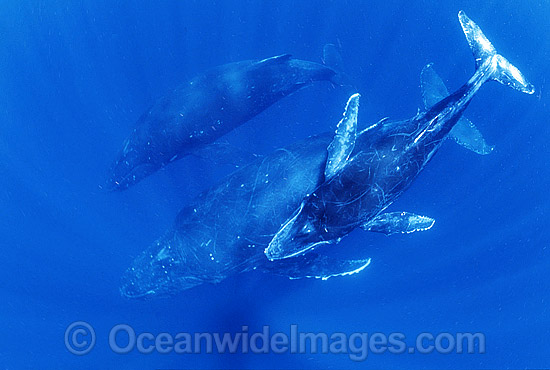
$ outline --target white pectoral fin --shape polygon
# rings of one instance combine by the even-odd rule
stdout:
[[[351,96],[347,103],[343,117],[338,124],[334,137],[328,148],[328,155],[325,170],[325,181],[330,179],[344,167],[355,146],[355,142],[357,134],[357,120],[360,94],[356,93]]]
[[[422,216],[407,212],[392,212],[390,213],[386,213],[379,215],[372,220],[361,226],[364,230],[383,233],[389,235],[399,233],[410,233],[418,231],[424,231],[429,229],[434,225],[435,221],[434,219],[426,216]]]
[[[449,134],[449,138],[454,140],[457,143],[467,149],[481,155],[486,155],[492,152],[495,147],[487,144],[481,133],[471,121],[464,117],[462,117],[453,128]]]
[[[371,263],[371,258],[352,260],[354,259],[341,259],[330,256],[321,255],[313,253],[294,258],[282,260],[271,263],[267,265],[266,270],[272,273],[288,277],[292,279],[313,278],[326,280],[332,277],[353,275],[362,271]]]

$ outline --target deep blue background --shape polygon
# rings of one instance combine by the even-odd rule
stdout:
[[[456,1],[165,1],[157,2],[4,0],[0,6],[0,230],[1,241],[0,368],[11,369],[292,368],[511,368],[548,366],[550,325],[549,238],[550,129],[547,85],[550,51],[550,4],[545,1]],[[483,87],[466,113],[496,148],[490,156],[481,157],[447,142],[415,183],[392,208],[433,216],[438,222],[430,232],[390,237],[356,231],[337,247],[374,258],[370,267],[361,274],[322,282],[313,280],[293,281],[255,272],[231,278],[216,286],[201,286],[172,299],[143,302],[124,300],[118,293],[119,278],[135,256],[168,229],[180,207],[232,169],[194,158],[182,159],[123,193],[105,193],[99,188],[118,149],[137,119],[153,100],[209,67],[233,61],[291,53],[299,59],[319,61],[324,43],[340,43],[345,67],[362,96],[360,123],[363,127],[383,117],[402,118],[414,115],[420,106],[419,71],[431,61],[452,91],[473,74],[473,60],[455,15],[461,8],[480,25],[496,47],[538,87],[536,96],[527,96],[492,82]],[[233,332],[248,324],[253,332],[265,324],[287,333],[291,324],[298,324],[302,331],[406,333],[411,342],[419,332],[484,332],[487,339],[487,354],[370,355],[364,363],[354,363],[345,355],[116,355],[109,350],[106,339],[111,326],[125,322],[142,331]],[[321,83],[286,98],[228,136],[231,142],[262,154],[308,135],[334,129],[350,91]],[[95,326],[99,342],[87,356],[77,357],[66,351],[62,338],[68,323],[83,319]]]

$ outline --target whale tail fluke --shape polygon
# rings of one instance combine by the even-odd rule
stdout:
[[[343,65],[342,58],[339,47],[330,43],[323,46],[323,54],[322,61],[324,65],[334,70],[336,73],[330,80],[334,85],[341,86],[352,86],[351,79],[343,70],[342,63]]]
[[[476,68],[478,68],[490,59],[495,63],[492,79],[525,93],[529,94],[533,94],[535,90],[533,85],[528,82],[521,72],[504,57],[498,53],[492,44],[483,33],[479,26],[474,22],[462,11],[459,11],[458,16],[464,33],[475,58]]]
[[[322,58],[323,64],[337,71],[341,70],[342,61],[342,57],[338,47],[335,45],[330,43],[323,46],[323,56]]]

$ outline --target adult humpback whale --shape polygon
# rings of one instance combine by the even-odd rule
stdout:
[[[304,199],[297,211],[282,226],[269,245],[265,252],[270,261],[299,255],[319,245],[337,242],[357,227],[386,234],[405,233],[429,229],[434,223],[434,219],[405,212],[381,213],[389,206],[406,190],[432,157],[455,126],[475,94],[486,81],[495,80],[525,93],[532,94],[534,89],[517,68],[498,53],[476,24],[460,11],[458,17],[476,61],[476,72],[470,80],[454,93],[438,102],[426,112],[405,121],[397,122],[383,121],[369,127],[356,136],[356,114],[359,96],[353,96],[348,105],[347,114],[338,126],[335,139],[330,146],[325,172],[325,182]],[[429,65],[422,75],[431,74]]]
[[[223,65],[210,70],[171,92],[168,96],[162,98],[140,117],[134,130],[124,142],[122,149],[112,167],[111,174],[107,184],[112,190],[122,190],[138,182],[168,163],[189,154],[195,153],[258,114],[282,98],[313,82],[322,80],[333,81],[336,75],[334,70],[326,66],[311,62],[294,59],[289,55],[285,54],[258,61],[244,61]],[[333,49],[325,47],[325,58],[334,57],[326,54],[335,53]]]
[[[267,261],[263,251],[283,221],[289,217],[299,205],[304,194],[312,191],[324,180],[323,171],[327,156],[326,146],[331,142],[331,135],[325,134],[304,140],[246,165],[224,179],[216,186],[198,196],[191,204],[180,212],[173,227],[161,238],[136,258],[122,278],[121,294],[129,298],[146,298],[172,295],[202,283],[216,283],[231,275],[246,271],[257,270],[287,276],[291,278],[314,277],[326,279],[332,276],[346,275],[361,271],[370,263],[370,259],[340,260],[312,253],[293,259],[274,262]]]

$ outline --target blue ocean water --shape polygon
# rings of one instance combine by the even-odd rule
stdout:
[[[0,5],[0,105],[1,125],[0,230],[2,249],[0,324],[0,369],[223,369],[328,369],[373,368],[449,369],[548,368],[550,356],[547,340],[550,334],[549,230],[550,199],[547,195],[550,127],[546,78],[550,72],[549,2],[486,1],[246,1],[5,1]],[[208,68],[225,63],[289,53],[300,59],[320,62],[324,43],[335,43],[342,49],[343,66],[361,95],[360,128],[387,116],[397,119],[413,116],[422,103],[418,77],[422,67],[431,61],[451,91],[473,75],[474,61],[455,15],[461,8],[483,28],[492,43],[534,83],[538,92],[530,97],[492,82],[483,87],[465,113],[495,148],[490,155],[480,156],[447,142],[412,186],[391,208],[433,216],[437,224],[428,232],[389,237],[355,230],[337,248],[373,258],[370,266],[359,274],[326,280],[294,280],[252,271],[215,284],[200,286],[172,298],[144,301],[127,300],[119,294],[119,278],[135,257],[171,226],[179,209],[234,168],[191,157],[177,161],[124,192],[109,193],[100,188],[115,155],[138,118],[155,99]],[[345,354],[207,354],[113,353],[108,343],[110,328],[121,323],[130,325],[138,332],[239,333],[245,325],[252,334],[268,324],[272,331],[289,332],[291,324],[306,332],[405,333],[409,345],[419,333],[484,333],[487,353],[372,354],[358,363]],[[320,82],[284,99],[227,136],[228,141],[262,155],[316,133],[333,130],[353,89]],[[95,328],[96,344],[91,352],[80,357],[68,352],[64,340],[66,328],[81,319]]]

